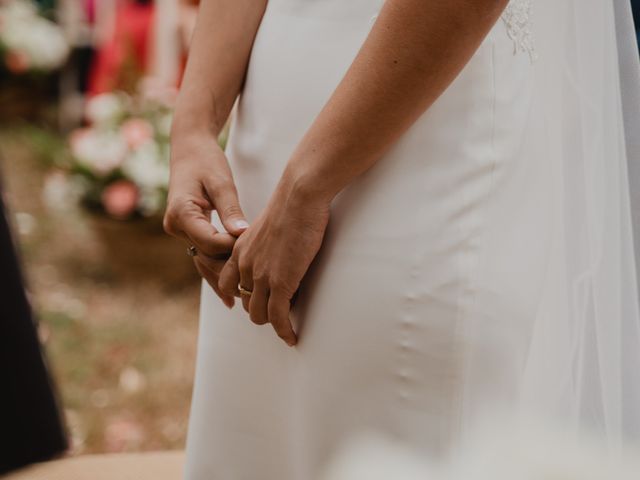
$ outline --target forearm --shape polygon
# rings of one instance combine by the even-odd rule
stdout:
[[[176,108],[172,135],[175,139],[193,133],[219,134],[241,89],[254,39],[266,7],[267,0],[203,0],[201,3],[188,61]]]
[[[499,17],[509,0],[448,0],[444,2],[432,0],[387,0],[366,41],[343,79],[296,149],[287,166],[281,183],[298,190],[309,198],[331,199],[355,178],[373,165],[382,154],[446,89],[468,61]]]

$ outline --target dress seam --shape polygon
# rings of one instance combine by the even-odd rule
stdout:
[[[477,297],[477,281],[478,259],[484,243],[488,203],[495,183],[495,173],[498,161],[498,156],[495,145],[496,129],[497,105],[496,41],[491,36],[491,51],[490,58],[492,90],[490,112],[491,116],[490,139],[490,153],[487,157],[490,161],[490,168],[488,184],[485,192],[481,199],[483,205],[478,210],[477,241],[468,247],[459,261],[461,274],[466,273],[466,291],[460,297],[458,303],[458,312],[454,334],[456,349],[457,347],[461,365],[461,386],[456,390],[458,398],[455,399],[455,404],[458,411],[456,416],[457,424],[453,427],[454,437],[457,440],[461,438],[465,420],[463,416],[465,412],[464,406],[465,390],[467,383],[468,367],[470,360],[464,349],[465,342],[462,335],[463,327],[469,323]],[[470,257],[475,256],[475,265]]]

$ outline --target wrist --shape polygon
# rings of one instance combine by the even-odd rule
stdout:
[[[224,126],[220,121],[216,113],[215,105],[208,102],[203,102],[202,99],[194,98],[186,93],[180,92],[183,96],[179,97],[175,110],[172,124],[171,137],[181,137],[193,134],[196,135],[205,135],[218,137]]]
[[[309,169],[302,166],[288,165],[285,170],[275,190],[286,199],[287,203],[302,207],[321,207],[330,205],[333,199],[339,192],[318,179],[318,175]]]
[[[217,139],[221,130],[218,126],[211,121],[207,120],[206,117],[196,115],[190,116],[186,114],[181,114],[176,111],[172,122],[170,136],[171,142],[178,142],[184,139],[197,138],[213,138]]]

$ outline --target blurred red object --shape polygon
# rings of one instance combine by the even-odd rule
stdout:
[[[135,184],[127,180],[120,180],[111,184],[105,188],[102,194],[102,201],[105,209],[108,214],[115,218],[126,218],[132,214],[135,210],[138,202],[138,190]]]
[[[107,40],[99,47],[89,77],[89,85],[88,92],[90,96],[115,90],[132,90],[139,79],[148,69],[151,49],[150,45],[152,33],[154,7],[152,1],[136,0],[120,0],[116,9],[115,18],[113,29]]]
[[[24,73],[29,70],[29,59],[27,55],[21,52],[17,51],[18,52],[9,52],[5,58],[7,68],[14,74],[20,74]]]

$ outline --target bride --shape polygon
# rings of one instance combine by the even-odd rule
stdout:
[[[338,449],[353,436],[369,430],[395,438],[427,457],[451,456],[473,426],[491,410],[523,416],[544,415],[572,429],[599,433],[613,449],[640,434],[640,329],[630,189],[638,158],[638,140],[627,134],[638,123],[640,84],[628,0],[224,0],[203,0],[174,121],[167,231],[184,239],[204,280],[196,378],[187,448],[188,479],[315,479]],[[228,146],[223,152],[215,141],[235,104]]]

